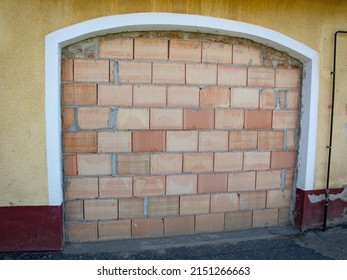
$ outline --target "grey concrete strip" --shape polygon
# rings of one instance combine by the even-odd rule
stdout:
[[[321,253],[321,254],[337,260],[347,260],[347,226],[339,226],[323,231],[319,231],[319,230],[307,232],[295,240],[296,244],[303,247],[312,249],[317,252]]]
[[[289,225],[281,226],[238,231],[214,233],[204,233],[192,235],[170,237],[152,238],[140,239],[124,240],[102,241],[94,242],[66,243],[62,254],[81,254],[85,253],[120,252],[133,252],[147,250],[156,250],[189,246],[207,245],[225,243],[235,244],[242,241],[257,240],[268,239],[283,236],[295,235],[299,233],[299,230]]]

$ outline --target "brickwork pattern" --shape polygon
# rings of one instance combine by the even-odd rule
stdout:
[[[69,53],[67,48],[63,50],[61,99],[62,107],[65,224],[66,240],[70,242],[115,239],[167,236],[262,227],[289,223],[289,209],[296,166],[301,80],[301,64],[291,58],[272,49],[242,39],[189,33],[144,32],[100,37],[94,40],[96,49],[87,52]]]

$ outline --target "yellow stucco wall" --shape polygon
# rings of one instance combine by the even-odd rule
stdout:
[[[336,30],[347,30],[347,1],[343,0],[204,0],[197,1],[191,0],[126,0],[21,0],[0,0],[0,86],[1,100],[0,121],[0,206],[17,205],[46,205],[48,201],[45,143],[44,78],[44,40],[46,35],[58,29],[86,20],[108,15],[141,12],[167,12],[197,14],[230,19],[255,24],[278,31],[301,42],[318,51],[320,56],[320,86],[318,128],[315,188],[324,188],[326,179],[327,149],[329,126],[329,110],[332,82],[329,74],[332,69],[333,35]],[[340,137],[335,145],[345,147],[346,137]],[[337,107],[337,113],[345,114],[345,107]],[[346,97],[341,102],[346,102]]]
[[[337,187],[343,185],[347,185],[347,144],[347,34],[339,33],[337,38],[336,61],[336,69],[335,96],[334,115],[332,147],[332,152],[331,156],[332,160],[330,178],[330,187]]]

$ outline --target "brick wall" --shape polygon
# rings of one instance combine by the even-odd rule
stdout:
[[[62,50],[62,122],[63,132],[65,231],[67,241],[80,241],[168,236],[206,232],[216,232],[269,226],[289,223],[289,211],[296,165],[298,124],[301,80],[301,67],[300,63],[280,52],[246,40],[203,34],[172,32],[134,32],[89,39]]]

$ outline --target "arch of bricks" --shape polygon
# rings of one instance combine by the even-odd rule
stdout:
[[[289,223],[290,205],[296,169],[297,144],[300,107],[302,66],[300,62],[278,51],[245,39],[196,33],[151,31],[123,33],[92,38],[66,47],[62,51],[61,91],[64,169],[64,200],[66,241],[80,241],[168,236],[252,228]]]

